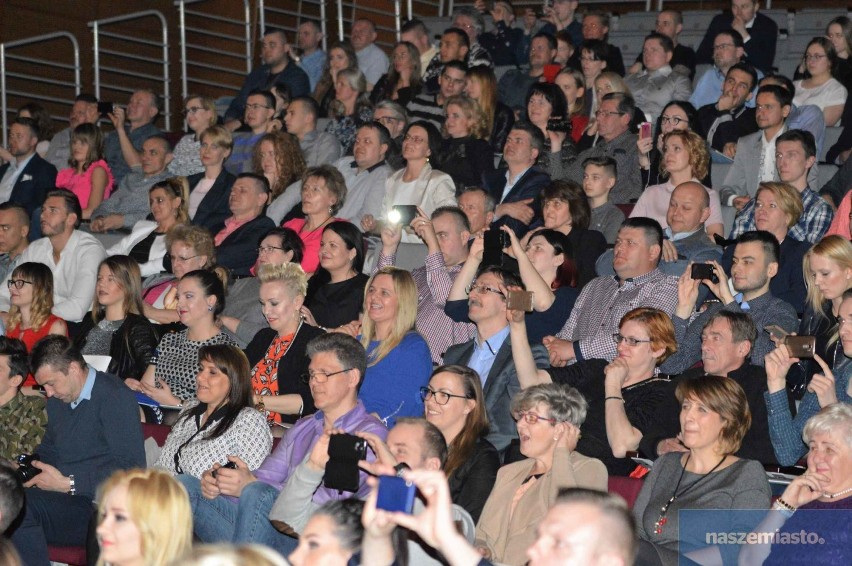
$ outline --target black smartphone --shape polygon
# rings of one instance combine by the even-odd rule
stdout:
[[[394,476],[379,476],[379,481],[376,505],[377,509],[381,509],[393,512],[403,512],[408,514],[412,514],[416,492],[416,486],[412,483],[402,478]]]
[[[367,451],[367,441],[354,435],[348,434],[333,434],[330,439],[328,452],[330,460],[327,464],[323,480],[325,487],[339,491],[356,492],[359,487],[359,474],[358,461],[366,459]]]
[[[497,228],[484,231],[483,253],[482,266],[503,266],[503,250],[510,246],[510,239],[508,234]]]
[[[694,263],[691,268],[691,278],[695,280],[709,280],[715,283],[719,282],[718,276],[716,275],[714,267],[712,265],[703,263]]]
[[[417,205],[394,205],[388,217],[388,220],[393,223],[405,227],[409,226],[412,221],[417,215]]]
[[[106,117],[107,115],[112,113],[115,105],[113,102],[99,102],[97,107],[99,115]]]

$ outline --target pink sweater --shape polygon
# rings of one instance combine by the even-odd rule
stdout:
[[[75,169],[71,168],[67,168],[58,172],[56,179],[56,186],[59,188],[65,188],[70,190],[76,194],[83,209],[87,208],[92,188],[91,177],[96,168],[100,167],[107,172],[108,182],[103,195],[103,200],[107,200],[114,188],[114,179],[110,169],[105,160],[101,159],[91,164],[88,169],[81,174],[77,174]]]

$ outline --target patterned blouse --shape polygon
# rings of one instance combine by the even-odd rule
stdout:
[[[196,379],[199,369],[198,351],[202,346],[224,344],[238,346],[237,342],[230,336],[222,332],[205,341],[194,341],[187,338],[188,330],[177,332],[164,335],[159,344],[150,363],[156,365],[155,378],[164,381],[170,388],[173,395],[183,400],[193,399],[196,394]]]
[[[278,336],[274,338],[263,358],[253,367],[251,375],[253,392],[257,395],[266,396],[274,396],[279,394],[278,373],[278,362],[286,353],[294,337],[294,332],[285,336]],[[269,411],[264,411],[268,420],[281,423],[281,414]],[[298,379],[302,376],[294,376]]]

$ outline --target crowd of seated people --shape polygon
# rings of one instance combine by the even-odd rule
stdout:
[[[320,26],[302,21],[297,39],[278,29],[263,30],[261,59],[221,117],[211,92],[184,98],[185,132],[162,133],[157,126],[162,100],[143,88],[100,118],[95,96],[77,95],[66,128],[56,133],[50,115],[35,102],[18,108],[0,161],[0,460],[32,453],[30,475],[15,480],[0,463],[0,527],[26,565],[45,566],[54,547],[86,546],[90,560],[113,564],[190,559],[192,541],[232,545],[227,552],[288,557],[291,564],[347,564],[547,564],[733,562],[757,556],[791,561],[799,551],[770,544],[711,544],[703,533],[723,528],[685,511],[726,511],[726,530],[765,532],[808,528],[810,510],[848,510],[852,499],[849,407],[852,402],[852,195],[852,135],[841,133],[827,160],[841,167],[833,180],[818,174],[828,128],[852,129],[851,23],[841,15],[807,45],[794,77],[773,72],[777,27],[754,0],[736,0],[712,21],[695,52],[679,38],[690,13],[661,10],[637,60],[626,61],[610,37],[610,16],[572,0],[556,0],[541,13],[517,10],[509,0],[456,8],[435,46],[423,21],[406,22],[398,42],[383,47],[373,21],[357,18],[349,38],[322,50]],[[812,519],[829,533],[812,562],[849,562],[848,534],[835,522]],[[383,510],[389,475],[417,488],[413,516]],[[640,486],[625,503],[605,492],[630,480]],[[764,468],[791,473],[782,489],[769,483]],[[160,447],[143,440],[143,431],[167,430]],[[582,545],[583,559],[566,557],[571,545]]]

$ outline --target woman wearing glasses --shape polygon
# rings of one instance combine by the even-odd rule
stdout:
[[[693,131],[703,138],[704,134],[696,110],[691,103],[684,101],[673,101],[664,106],[657,120],[651,137],[638,137],[637,144],[643,186],[664,184],[670,175],[661,167],[663,151],[663,136],[673,131]],[[706,173],[703,177],[699,177],[705,186],[711,187],[709,166]]]
[[[536,368],[527,337],[523,313],[511,310],[510,333],[513,356],[521,386],[526,387],[551,381],[576,387],[588,402],[588,417],[581,429],[582,436],[577,447],[581,452],[604,462],[611,475],[627,476],[635,467],[633,461],[626,457],[627,452],[637,450],[644,431],[650,427],[658,410],[671,396],[671,383],[668,377],[658,373],[657,367],[677,350],[672,319],[659,309],[641,307],[630,311],[622,317],[618,332],[613,337],[618,346],[615,360],[591,359],[581,361],[571,366],[542,370]]]
[[[183,112],[188,129],[192,132],[182,137],[174,148],[173,157],[167,168],[170,173],[177,176],[186,176],[203,173],[205,168],[200,158],[201,136],[203,132],[217,123],[217,114],[214,100],[209,98],[190,94],[184,101],[185,108]]]
[[[428,385],[419,389],[425,405],[425,418],[439,429],[445,438],[448,448],[448,456],[443,469],[448,478],[452,500],[466,510],[476,523],[479,519],[483,508],[492,488],[501,463],[497,449],[485,439],[489,431],[489,423],[480,378],[476,371],[462,365],[445,365],[434,369]]]
[[[607,491],[608,472],[600,460],[585,456],[577,451],[577,442],[581,435],[580,428],[586,418],[586,402],[576,389],[550,383],[537,385],[520,391],[512,401],[512,415],[516,419],[521,452],[527,459],[501,467],[476,529],[476,545],[484,556],[491,561],[517,566],[527,563],[526,549],[536,540],[536,529],[541,518],[553,504],[562,488],[579,487]]]
[[[197,397],[187,402],[168,436],[155,466],[177,474],[185,474],[201,479],[203,473],[212,468],[214,476],[217,468],[233,461],[238,468],[257,469],[269,454],[272,446],[272,436],[263,414],[254,409],[248,360],[240,349],[232,345],[218,344],[204,346],[198,349],[198,366],[196,370]]]
[[[31,351],[36,342],[47,335],[54,334],[67,336],[67,327],[65,321],[51,313],[53,306],[53,274],[49,267],[41,263],[25,262],[14,269],[7,283],[10,294],[10,307],[6,324],[6,336],[19,339],[26,345],[27,351]],[[22,386],[32,386],[37,384],[32,376],[28,376]]]
[[[809,77],[794,82],[796,91],[792,102],[799,107],[806,105],[816,105],[822,110],[826,127],[835,126],[840,120],[847,95],[847,89],[834,76],[837,65],[837,55],[831,40],[824,37],[814,37],[807,46],[803,61]]]
[[[307,288],[307,279],[303,270],[297,263],[262,264],[258,271],[260,305],[270,327],[259,330],[245,351],[251,366],[251,382],[255,407],[266,414],[271,423],[293,423],[302,416],[314,413],[315,409],[309,386],[300,378],[308,369],[309,359],[306,354],[307,342],[325,332],[317,327],[306,324],[300,312]]]

